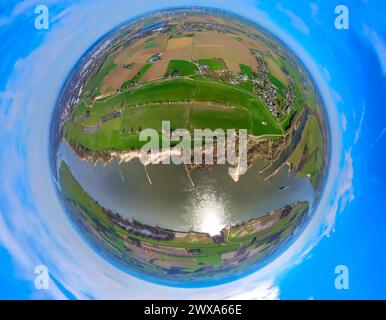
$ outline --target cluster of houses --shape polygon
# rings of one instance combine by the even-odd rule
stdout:
[[[258,77],[253,80],[258,87],[258,95],[265,103],[274,117],[279,117],[282,111],[288,114],[291,110],[293,103],[295,94],[294,91],[294,86],[292,78],[289,75],[290,84],[286,93],[286,97],[285,98],[286,102],[286,106],[279,106],[277,98],[278,96],[278,88],[270,81],[269,76],[269,68],[266,62],[258,52],[254,53],[256,59],[258,63],[259,69]]]
[[[211,70],[209,66],[204,64],[198,64],[199,71],[202,75],[209,76],[214,76],[220,80],[229,82],[236,85],[243,82],[252,81],[258,95],[265,103],[274,117],[280,117],[283,111],[288,114],[291,110],[295,95],[293,82],[290,76],[290,84],[286,93],[285,100],[285,105],[280,106],[277,98],[278,96],[278,88],[269,80],[269,70],[268,65],[263,58],[260,53],[255,50],[252,53],[258,62],[259,70],[258,74],[254,74],[251,80],[247,74],[237,74],[230,72],[227,70]],[[211,30],[225,33],[230,32],[232,28],[224,25],[213,23],[202,23],[198,22],[194,23],[185,23],[181,24],[168,22],[159,26],[156,30],[161,33],[170,33],[171,27],[176,34],[180,33],[195,32],[198,30]],[[156,62],[162,59],[162,53],[155,53],[148,61],[152,63]],[[141,31],[143,37],[144,32],[147,34],[155,32],[154,28],[150,28]],[[179,76],[179,72],[165,75],[165,77],[174,77]],[[256,37],[256,35],[250,35]]]
[[[231,27],[220,24],[212,23],[197,22],[193,23],[191,22],[187,22],[179,25],[175,25],[176,30],[179,32],[184,32],[182,33],[190,32],[203,31],[201,30],[210,31],[215,31],[225,33],[229,32],[233,29]]]

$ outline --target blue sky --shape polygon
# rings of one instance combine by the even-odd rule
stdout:
[[[44,2],[50,9],[51,28],[47,31],[34,29],[34,8],[41,1],[2,1],[0,8],[0,98],[0,139],[1,143],[0,164],[0,299],[123,298],[262,298],[309,299],[386,298],[385,285],[386,254],[384,248],[386,241],[386,212],[384,159],[386,118],[385,108],[386,94],[386,6],[384,1],[285,1],[173,1],[149,0],[71,1],[48,0]],[[332,139],[331,168],[325,192],[320,205],[308,227],[292,246],[274,261],[254,274],[232,283],[201,289],[170,288],[137,279],[119,270],[99,256],[73,229],[54,194],[47,153],[48,129],[54,104],[66,77],[81,55],[101,36],[121,22],[139,14],[161,8],[183,5],[208,5],[233,11],[255,21],[277,36],[293,50],[310,72],[318,86],[326,106],[330,122]],[[49,290],[39,291],[34,288],[34,267],[40,264],[48,265],[52,279]],[[346,3],[350,11],[350,25],[348,30],[338,30],[334,28],[335,6]],[[336,291],[334,269],[338,265],[347,265],[350,273],[350,289]]]

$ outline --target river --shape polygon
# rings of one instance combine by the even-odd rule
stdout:
[[[91,162],[80,159],[66,143],[62,142],[58,152],[58,161],[64,160],[69,166],[73,174],[86,192],[101,204],[126,218],[133,219],[145,224],[161,227],[178,231],[189,231],[206,232],[212,235],[218,234],[224,227],[245,222],[251,219],[260,217],[272,211],[298,201],[309,201],[312,206],[314,192],[309,179],[295,176],[294,172],[289,172],[287,165],[283,165],[275,175],[264,182],[265,175],[259,174],[260,170],[267,166],[266,162],[261,160],[255,161],[250,169],[236,183],[228,174],[228,167],[224,165],[219,165],[212,169],[203,171],[199,170],[191,174],[195,187],[190,182],[183,166],[171,165],[151,165],[146,168],[153,184],[150,184],[143,166],[137,158],[128,163],[119,164],[115,160],[106,165],[99,161],[95,166]]]

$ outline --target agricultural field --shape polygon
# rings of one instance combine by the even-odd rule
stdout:
[[[135,138],[128,136],[127,132],[137,131],[129,125],[115,119],[113,124],[100,123],[100,119],[107,113],[122,109],[122,119],[129,119],[125,114],[136,114],[127,110],[138,105],[190,102],[194,103],[203,102],[208,116],[214,120],[205,119],[200,111],[201,123],[207,125],[212,128],[216,118],[221,119],[240,115],[243,120],[238,122],[249,124],[244,128],[254,135],[280,135],[290,127],[291,120],[296,112],[302,111],[306,102],[316,105],[312,97],[313,93],[309,88],[303,89],[302,76],[294,64],[274,51],[269,40],[254,29],[247,29],[254,37],[252,38],[243,33],[223,33],[201,29],[184,32],[178,31],[178,25],[167,29],[168,33],[158,31],[137,39],[132,43],[110,53],[98,71],[87,81],[83,97],[88,104],[87,115],[66,127],[66,135],[75,143],[87,143],[83,147],[90,149],[97,146],[99,151],[102,146],[114,150],[131,149]],[[188,23],[203,23],[203,16],[186,17]],[[222,118],[218,107],[210,108],[210,104],[224,104],[223,110],[227,110]],[[165,78],[186,78],[169,84],[164,84]],[[115,128],[104,139],[100,139],[109,128]],[[209,21],[217,24],[221,20],[208,17]],[[137,128],[146,126],[137,121]],[[150,110],[159,114],[154,106]],[[195,127],[201,124],[194,119]],[[212,80],[218,85],[202,80]],[[238,28],[240,24],[229,22]],[[99,128],[89,131],[88,127]],[[228,108],[241,110],[240,112]]]
[[[137,65],[140,67],[133,77],[131,77],[131,79],[124,82],[121,86],[122,89],[127,89],[132,86],[134,86],[140,82],[143,77],[150,68],[152,65],[151,63],[147,63],[144,65]],[[121,81],[118,82],[121,83]]]
[[[170,60],[166,73],[170,75],[174,75],[187,76],[192,75],[198,72],[198,68],[197,65],[192,62],[184,60]]]
[[[186,128],[191,129],[198,128],[247,129],[250,134],[257,135],[274,134],[279,135],[283,133],[282,129],[273,118],[269,112],[259,100],[255,99],[253,94],[241,88],[209,80],[170,79],[159,82],[146,84],[112,97],[97,101],[92,108],[86,109],[84,118],[73,115],[73,120],[67,123],[65,129],[66,139],[81,145],[85,148],[96,151],[111,150],[132,150],[137,147],[137,143],[132,144],[138,136],[140,129],[149,128],[160,128],[162,120],[169,120],[174,128]],[[122,110],[122,116],[102,123],[102,117],[117,110]],[[98,126],[94,132],[86,132],[85,128]],[[183,123],[174,119],[186,119]],[[80,110],[76,109],[78,115]]]
[[[152,128],[160,131],[162,121],[170,121],[172,129],[184,128],[192,131],[196,129],[246,129],[249,135],[274,140],[283,138],[293,126],[293,120],[307,109],[317,112],[319,104],[316,93],[307,77],[297,64],[262,33],[231,20],[228,27],[234,27],[233,31],[214,31],[202,26],[181,30],[184,23],[201,24],[206,19],[202,16],[191,16],[168,27],[163,31],[158,29],[138,37],[131,42],[122,44],[107,54],[100,66],[86,82],[84,91],[78,105],[73,109],[64,127],[64,137],[71,145],[92,152],[126,151],[139,149],[145,142],[138,141],[141,129]],[[323,162],[323,139],[320,123],[315,122],[311,131],[313,143],[305,143],[305,137],[290,160],[302,175],[311,176],[314,186]],[[221,20],[208,15],[207,20],[217,24]],[[313,158],[307,160],[303,153],[313,154]],[[308,122],[313,123],[312,117]],[[311,163],[317,168],[312,168]]]
[[[249,66],[248,65],[240,64],[240,70],[241,76],[246,76],[246,79],[238,84],[238,86],[247,90],[253,92],[253,87],[254,89],[253,83],[254,73],[253,69]]]
[[[201,66],[202,65],[209,67],[210,70],[227,70],[226,64],[225,63],[223,59],[218,58],[215,58],[211,59],[199,59],[198,62]]]
[[[288,161],[299,175],[310,177],[312,185],[316,188],[322,173],[323,167],[323,135],[320,128],[317,117],[313,114],[309,118],[304,129],[301,140]]]
[[[108,76],[116,67],[116,65],[113,60],[113,56],[111,55],[107,57],[107,58],[101,67],[98,71],[93,77],[89,79],[87,83],[86,82],[85,91],[87,96],[92,95],[97,95],[101,94],[101,90],[103,86],[103,84],[104,78]]]

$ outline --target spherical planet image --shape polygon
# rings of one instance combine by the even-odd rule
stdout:
[[[130,274],[157,282],[180,285],[228,281],[255,271],[270,261],[299,236],[315,210],[324,188],[329,159],[328,126],[323,104],[315,84],[297,57],[280,41],[254,23],[227,12],[205,9],[179,9],[150,13],[126,22],[102,37],[83,55],[69,76],[59,96],[51,127],[52,168],[59,196],[69,216],[80,233],[99,254]]]

